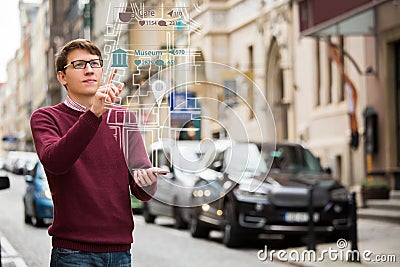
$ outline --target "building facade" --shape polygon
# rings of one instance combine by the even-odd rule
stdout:
[[[400,9],[398,1],[371,1],[367,0],[347,1],[336,1],[334,4],[328,1],[308,1],[301,1],[296,5],[299,25],[299,38],[305,41],[313,38],[314,46],[318,48],[316,54],[322,57],[321,49],[326,49],[326,41],[336,37],[336,43],[341,45],[343,50],[343,61],[345,71],[355,84],[358,95],[358,101],[356,116],[358,120],[359,148],[355,150],[350,148],[347,153],[341,154],[330,153],[328,160],[334,167],[346,175],[349,184],[360,183],[375,179],[380,179],[389,183],[392,189],[400,189],[399,164],[400,160],[399,139],[399,61]],[[321,93],[314,101],[318,106],[327,106],[319,111],[322,112],[332,106],[323,103],[335,102],[335,95],[341,99],[349,100],[349,95],[342,89],[336,90],[332,86],[326,98],[326,91],[313,87]],[[313,126],[307,130],[312,144],[322,152],[326,149],[334,152],[334,147],[325,142],[325,146],[318,145],[318,139],[313,138]],[[343,119],[332,121],[330,132],[341,128],[346,122],[345,118],[349,109],[346,102],[347,107],[342,108]],[[327,120],[331,117],[327,114],[313,121],[317,134],[327,123],[321,124],[319,128],[314,124],[322,120]],[[323,83],[318,78],[316,83]],[[344,141],[341,149],[344,151]],[[349,137],[348,131],[345,140]],[[336,69],[332,67],[332,72]]]
[[[61,1],[45,0],[33,3],[29,1],[20,0],[19,4],[21,27],[21,47],[17,50],[14,58],[9,62],[7,70],[8,74],[8,80],[2,93],[2,117],[1,126],[3,138],[2,149],[7,150],[34,150],[29,121],[31,113],[40,107],[59,103],[66,95],[66,91],[57,80],[54,62],[54,56],[57,50],[66,42],[75,38],[90,38],[90,21],[84,21],[84,9],[89,5],[91,1],[75,0]]]
[[[301,11],[304,6],[301,1],[272,0],[256,1],[220,1],[204,0],[193,13],[192,17],[201,24],[201,31],[192,33],[191,46],[202,51],[205,60],[226,63],[244,72],[250,72],[252,78],[261,89],[274,116],[277,141],[287,140],[304,142],[320,159],[323,165],[332,169],[334,176],[348,186],[361,185],[368,175],[382,175],[391,180],[392,188],[397,188],[395,176],[398,171],[399,152],[398,131],[398,42],[399,22],[396,18],[399,14],[397,1],[380,1],[350,8],[351,14],[341,10],[322,10],[324,6],[317,6],[319,12],[327,14],[338,12],[334,20],[322,23],[313,34],[302,29],[303,18],[311,15]],[[377,138],[374,149],[366,144],[368,131],[365,116],[371,112],[377,115],[376,134],[373,129],[372,136]],[[344,72],[356,91],[351,91],[338,63],[333,60],[330,49],[332,43],[341,54],[341,62]],[[360,23],[343,19],[353,17],[365,22],[372,11],[377,21],[365,23],[368,27],[372,22],[373,30],[360,28]],[[352,108],[356,123],[358,136],[353,135],[349,112]],[[257,103],[258,98],[253,96],[255,110],[266,110],[265,103]],[[336,31],[333,27],[341,21],[345,23],[339,25],[346,33]],[[246,123],[252,124],[252,118],[248,118]],[[358,94],[355,106],[354,93]]]
[[[3,136],[20,136],[29,144],[27,121],[31,112],[40,106],[56,104],[65,97],[66,91],[58,82],[54,68],[54,53],[68,40],[80,37],[94,40],[101,48],[105,57],[106,69],[110,69],[112,53],[121,49],[132,56],[135,50],[165,50],[171,45],[178,47],[189,46],[190,62],[207,62],[197,78],[216,82],[213,86],[192,84],[187,88],[200,100],[201,114],[211,119],[202,119],[200,138],[217,137],[230,137],[252,141],[301,141],[318,156],[323,166],[331,168],[335,177],[348,186],[361,185],[368,177],[384,179],[395,189],[400,189],[400,107],[400,9],[398,1],[378,0],[333,1],[325,0],[229,0],[225,1],[209,0],[197,1],[195,5],[190,1],[178,1],[190,12],[185,19],[191,22],[189,39],[184,39],[181,26],[171,33],[143,30],[142,25],[115,22],[119,13],[133,13],[132,6],[142,4],[151,9],[159,8],[158,1],[133,1],[75,0],[63,1],[45,0],[36,7],[20,3],[24,34],[22,45],[9,69],[9,82],[3,86],[1,106],[2,115],[1,130]],[[117,80],[126,84],[126,94],[130,95],[153,74],[161,69],[142,71],[130,60],[127,68],[119,70]],[[155,102],[152,95],[140,98],[143,104]],[[246,125],[247,136],[240,135],[240,124]],[[336,51],[340,57],[336,60],[331,51]],[[167,5],[176,6],[177,2],[170,0]],[[215,66],[219,66],[224,70],[215,72]]]

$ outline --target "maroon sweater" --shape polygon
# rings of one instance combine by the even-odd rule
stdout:
[[[54,209],[54,217],[53,222],[48,231],[52,238],[53,247],[57,247],[96,252],[109,252],[129,250],[133,241],[132,234],[134,226],[130,203],[130,190],[139,199],[145,201],[149,200],[156,190],[156,184],[145,189],[150,195],[140,188],[133,180],[129,172],[125,159],[114,131],[106,123],[108,112],[103,114],[101,118],[96,117],[90,110],[83,113],[67,107],[63,102],[55,106],[42,108],[34,112],[31,117],[31,127],[34,141],[38,156],[44,167],[52,194]],[[135,141],[129,148],[130,161],[135,163],[129,168],[151,168],[139,131],[134,131],[131,138]]]

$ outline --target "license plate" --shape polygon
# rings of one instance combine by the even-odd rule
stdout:
[[[287,222],[293,222],[304,223],[309,221],[309,214],[306,212],[286,212],[284,215],[284,221]],[[314,222],[318,222],[319,220],[319,214],[315,212],[313,216]]]

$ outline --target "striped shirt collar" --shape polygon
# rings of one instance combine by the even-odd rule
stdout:
[[[85,106],[78,103],[72,99],[67,95],[66,99],[64,100],[64,104],[70,108],[74,110],[82,112],[86,112],[86,108]]]

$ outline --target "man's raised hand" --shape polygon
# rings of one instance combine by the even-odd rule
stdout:
[[[112,82],[117,72],[117,69],[114,69],[113,71],[107,79],[107,80],[106,84],[99,87],[96,92],[94,96],[92,105],[91,110],[97,117],[100,117],[107,109],[107,104],[111,104],[114,103],[117,98],[121,93],[124,86],[123,82],[117,86],[115,86]]]

